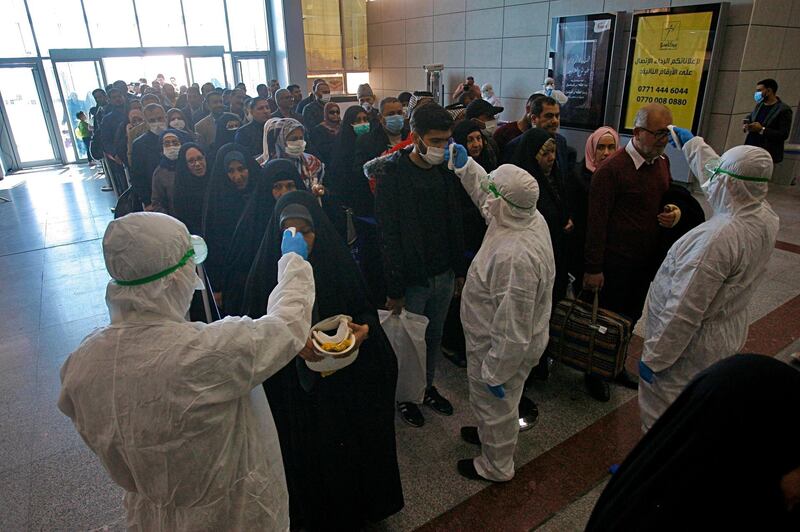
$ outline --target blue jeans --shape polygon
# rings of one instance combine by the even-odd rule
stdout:
[[[430,388],[433,384],[437,362],[440,357],[443,332],[445,320],[454,291],[454,273],[451,269],[441,274],[428,278],[426,286],[415,286],[407,287],[405,291],[405,308],[410,312],[426,316],[429,320],[425,335],[426,345],[426,375],[427,387]]]

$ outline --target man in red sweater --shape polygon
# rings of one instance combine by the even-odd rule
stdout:
[[[526,131],[531,128],[534,117],[532,111],[534,100],[545,96],[541,94],[533,94],[527,99],[525,110],[525,115],[517,121],[507,123],[495,130],[493,137],[499,149],[498,155],[502,154],[507,144],[512,140],[521,135]]]
[[[671,183],[669,160],[663,155],[670,133],[668,127],[672,122],[672,114],[668,108],[659,104],[648,104],[640,109],[636,115],[632,139],[625,148],[608,157],[597,169],[593,176],[590,191],[585,256],[584,289],[600,290],[600,303],[603,308],[625,315],[635,324],[641,316],[649,286],[659,265],[653,264],[658,240],[659,226],[670,227],[675,223],[676,214],[661,212],[660,204]],[[617,380],[622,384],[635,389],[639,383],[624,372]]]

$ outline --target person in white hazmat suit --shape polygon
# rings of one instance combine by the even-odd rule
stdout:
[[[531,370],[538,362],[548,343],[552,293],[555,276],[555,263],[547,223],[536,208],[540,190],[535,178],[521,168],[506,163],[489,174],[469,156],[463,146],[452,144],[448,153],[451,166],[487,222],[488,228],[480,249],[470,266],[462,294],[461,315],[466,343],[470,403],[477,419],[477,427],[463,427],[460,432],[464,440],[481,445],[481,455],[473,459],[460,460],[457,465],[459,473],[466,478],[499,482],[511,480],[514,475],[514,453],[519,432],[518,407],[524,383]]]
[[[700,137],[695,137],[687,130],[675,127],[673,144],[682,149],[692,171],[701,180],[701,187],[713,210],[713,217],[686,234],[671,247],[649,290],[643,352],[640,364],[639,400],[643,430],[647,431],[697,374],[721,359],[734,355],[744,344],[747,337],[749,321],[748,305],[762,278],[776,242],[779,219],[766,200],[768,185],[773,169],[772,157],[764,149],[750,146],[736,146],[719,157]]]
[[[133,213],[110,222],[103,239],[104,261],[112,278],[105,293],[112,323],[90,334],[68,358],[61,370],[62,389],[57,407],[71,419],[85,442],[101,461],[112,479],[127,491],[124,498],[128,529],[147,531],[289,530],[288,494],[275,426],[261,384],[303,350],[308,337],[315,290],[311,266],[304,259],[306,244],[301,235],[284,234],[284,253],[279,263],[279,283],[269,297],[266,316],[259,319],[232,317],[211,324],[187,322],[186,317],[194,291],[203,286],[194,265],[203,260],[207,249],[199,237],[192,237],[180,221],[159,213]]]

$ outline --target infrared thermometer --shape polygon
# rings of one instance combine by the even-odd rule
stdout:
[[[675,146],[680,150],[681,148],[682,150],[682,145],[678,136],[674,129],[674,125],[668,125],[667,128],[668,128]]]

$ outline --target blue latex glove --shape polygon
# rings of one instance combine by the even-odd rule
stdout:
[[[302,234],[296,233],[292,228],[284,230],[281,247],[282,255],[285,255],[289,253],[296,253],[305,260],[308,256],[308,246]]]
[[[639,367],[639,375],[644,381],[648,383],[652,383],[654,375],[654,373],[651,368],[650,368],[640,359],[638,369]]]
[[[505,390],[503,385],[498,385],[494,386],[486,384],[490,392],[497,397],[501,399],[505,397]]]
[[[468,153],[465,147],[456,143],[451,143],[445,151],[445,161],[449,162],[451,158],[451,150],[453,151],[452,162],[452,166],[448,165],[454,169],[461,169],[468,163]]]
[[[676,145],[672,135],[669,136],[669,143],[678,149],[682,149],[682,147],[694,137],[694,136],[690,130],[682,128],[676,126],[672,126],[671,129],[675,134],[678,138],[680,145]]]

